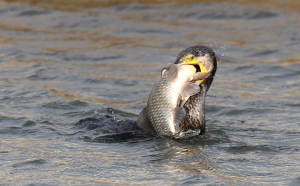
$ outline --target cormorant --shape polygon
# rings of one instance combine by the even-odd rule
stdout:
[[[211,71],[211,75],[207,78],[199,85],[201,90],[200,92],[192,96],[188,99],[184,105],[185,110],[186,108],[187,116],[180,125],[181,130],[184,131],[190,130],[200,129],[201,131],[200,135],[204,135],[206,132],[205,128],[206,124],[205,117],[205,98],[206,94],[210,87],[213,81],[217,68],[217,60],[214,51],[208,47],[199,45],[193,46],[186,49],[181,52],[174,63],[177,64],[182,63],[181,59],[190,54],[194,54],[196,58],[195,60],[201,63],[205,67],[207,71]]]
[[[201,130],[200,135],[205,135],[206,133],[205,127],[206,123],[205,118],[205,98],[206,94],[210,87],[213,81],[217,68],[217,62],[215,54],[213,50],[206,46],[198,45],[187,48],[178,54],[176,61],[173,63],[176,64],[184,63],[183,59],[187,56],[192,54],[196,58],[192,59],[200,63],[204,66],[206,70],[212,72],[200,85],[200,92],[188,98],[188,99],[183,106],[185,109],[187,114],[184,120],[179,125],[181,131],[195,130],[199,129]],[[111,133],[124,133],[136,131],[143,131],[145,127],[140,127],[135,120],[129,120],[127,119],[123,120],[117,119],[109,115],[104,115],[98,118],[86,118],[79,121],[74,125],[77,129],[78,128],[94,129],[98,127],[103,128],[109,127]],[[150,133],[155,134],[155,130],[152,128],[146,128]],[[201,71],[198,64],[194,66],[197,68],[197,72]]]

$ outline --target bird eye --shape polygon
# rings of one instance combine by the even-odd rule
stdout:
[[[190,58],[190,60],[194,60],[195,56],[193,55],[191,55]]]

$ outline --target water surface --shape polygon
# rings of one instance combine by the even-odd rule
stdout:
[[[4,185],[197,185],[300,185],[299,111],[300,107],[300,4],[297,0],[283,1],[253,1],[249,0],[241,2],[232,0],[204,1],[174,1],[170,4],[166,1],[119,1],[113,2],[92,0],[86,1],[74,0],[59,1],[8,0],[0,2],[0,182]],[[214,81],[207,95],[206,106],[207,129],[211,138],[179,141],[154,137],[137,137],[114,141],[96,140],[104,134],[102,130],[76,130],[71,127],[80,119],[108,114],[120,118],[136,118],[138,113],[143,109],[154,82],[158,80],[161,69],[168,63],[173,63],[180,51],[190,46],[199,44],[209,46],[215,50],[218,58],[218,70]]]

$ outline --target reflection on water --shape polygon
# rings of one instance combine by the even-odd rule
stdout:
[[[300,2],[296,0],[282,1],[278,0],[256,1],[246,0],[242,2],[234,0],[198,1],[125,1],[67,0],[63,1],[5,0],[0,2],[0,91],[0,169],[0,183],[15,185],[90,185],[94,184],[113,185],[200,185],[299,185],[299,138],[300,54],[299,50],[300,32]],[[173,63],[179,52],[187,47],[198,44],[207,45],[216,51],[219,61],[216,79],[209,92],[206,101],[207,127],[210,137],[184,141],[177,141],[150,136],[138,133],[126,133],[128,140],[121,135],[119,140],[111,140],[104,129],[87,130],[71,128],[73,124],[82,119],[90,117],[97,117],[107,114],[117,118],[134,118],[143,109],[154,82],[158,79],[161,70],[167,63]]]

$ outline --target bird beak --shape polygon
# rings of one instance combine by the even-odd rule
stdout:
[[[197,58],[192,59],[188,56],[187,56],[181,60],[182,64],[185,65],[198,65],[200,67],[200,71],[202,72],[196,72],[193,77],[193,79],[199,79],[194,82],[198,85],[199,85],[210,75],[211,71],[209,73],[207,70],[203,65],[202,63],[196,60]],[[206,78],[203,78],[204,77]]]
[[[181,61],[183,65],[199,65],[201,72],[207,72],[206,68],[203,66],[201,62],[194,60],[196,59],[191,60],[187,57],[184,58],[179,61]]]

